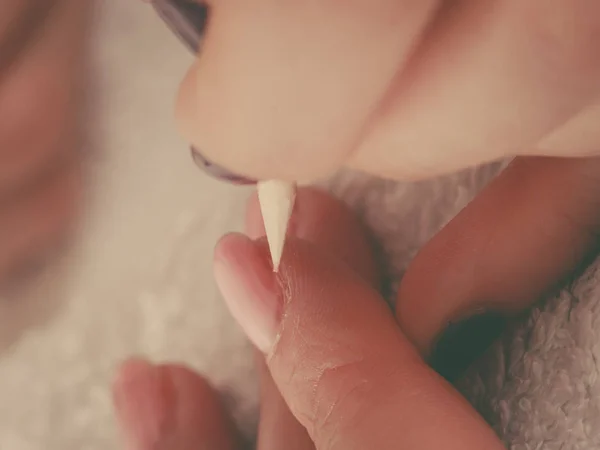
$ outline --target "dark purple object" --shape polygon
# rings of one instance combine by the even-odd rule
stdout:
[[[202,39],[209,16],[209,11],[207,6],[199,2],[192,0],[152,0],[151,2],[155,10],[171,30],[182,42],[190,51],[197,55],[200,52]],[[197,150],[193,148],[191,150],[192,157],[197,166],[206,173],[221,180],[240,185],[245,185],[254,184],[257,182],[233,173],[224,168],[212,163],[207,159]]]
[[[190,51],[196,54],[200,51],[202,39],[208,18],[208,6],[192,0],[151,0],[151,3],[159,15],[171,30],[182,42]]]
[[[196,149],[192,146],[191,153],[193,160],[198,167],[205,172],[210,175],[221,180],[227,181],[234,184],[243,185],[248,185],[255,184],[256,181],[233,173],[224,168],[209,161]]]

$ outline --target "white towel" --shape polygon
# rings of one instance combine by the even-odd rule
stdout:
[[[213,245],[222,233],[239,228],[247,190],[225,186],[202,176],[191,163],[186,144],[176,136],[171,111],[178,83],[192,59],[147,6],[137,1],[106,0],[99,4],[98,25],[94,40],[94,79],[89,151],[92,155],[88,212],[81,236],[69,255],[18,301],[0,303],[0,450],[105,450],[119,448],[108,388],[116,362],[131,354],[141,354],[156,360],[173,360],[187,363],[206,374],[221,388],[244,431],[251,435],[256,421],[257,392],[250,348],[219,299],[210,270]],[[572,288],[533,312],[530,319],[505,335],[461,386],[512,449],[591,449],[600,447],[600,384],[598,380],[600,301],[599,267],[595,266]],[[331,189],[356,209],[381,238],[397,278],[423,243],[452,217],[498,171],[495,166],[432,181],[410,184],[384,182],[362,175],[344,173],[331,182]]]

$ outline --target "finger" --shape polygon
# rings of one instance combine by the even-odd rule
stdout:
[[[238,235],[229,235],[220,242],[215,252],[215,277],[228,305],[252,341],[267,355],[267,364],[276,384],[295,417],[306,427],[317,448],[330,450],[375,448],[384,450],[400,448],[423,449],[502,449],[492,432],[461,397],[431,371],[400,331],[391,313],[376,291],[344,263],[308,243],[294,239],[288,241],[288,258],[283,260],[279,274],[273,274],[268,261],[268,249],[265,241],[255,242]]]
[[[128,445],[128,450],[189,450],[193,449],[234,450],[234,441],[231,426],[227,419],[217,394],[206,381],[187,368],[171,365],[155,366],[140,360],[131,360],[121,367],[113,388],[117,415]]]
[[[310,187],[302,187],[297,192],[295,204],[288,230],[289,234],[309,241],[324,251],[335,255],[343,260],[375,287],[379,287],[381,282],[381,274],[373,250],[372,240],[365,227],[358,218],[344,203],[323,191]],[[265,236],[264,225],[256,192],[251,197],[248,202],[246,213],[245,229],[248,236],[254,239]]]
[[[261,383],[261,403],[257,450],[316,450],[305,428],[293,416],[274,383],[264,361],[264,357],[261,353],[257,358],[257,365],[259,370]]]
[[[340,201],[319,189],[302,187],[298,190],[295,207],[290,224],[290,234],[308,240],[323,251],[336,255],[346,262],[363,277],[375,286],[379,285],[379,275],[368,237],[363,226],[355,215]],[[314,449],[314,445],[303,426],[292,415],[276,387],[262,357],[257,360],[261,374],[261,415],[258,450],[277,450],[283,448],[294,450]],[[257,196],[253,194],[248,203],[246,217],[246,231],[251,238],[256,239],[265,235],[264,227]]]
[[[256,179],[274,178],[300,180],[312,180],[336,170],[354,147],[368,118],[386,91],[399,67],[403,66],[440,1],[364,0],[341,4],[335,1],[299,2],[268,0],[252,3],[232,0],[211,2],[211,12],[200,59],[186,77],[179,96],[178,111],[179,124],[184,135],[211,160],[240,174]]]
[[[420,177],[454,170],[510,155],[526,153],[547,135],[596,101],[600,94],[600,53],[597,48],[600,25],[600,3],[593,1],[567,2],[555,0],[549,2],[509,0],[481,2],[468,1],[448,2],[405,72],[400,73],[365,133],[365,138],[349,161],[350,166],[380,175],[395,177],[402,176]],[[568,147],[562,149],[568,156],[573,149]]]
[[[464,319],[479,311],[499,311],[506,314],[521,311],[564,280],[597,246],[600,227],[600,158],[581,159],[525,158],[516,160],[469,205],[422,249],[410,266],[400,286],[396,311],[397,317],[402,329],[424,354],[428,353],[447,324]]]

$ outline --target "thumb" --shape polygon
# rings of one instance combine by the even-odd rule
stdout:
[[[314,180],[332,173],[347,160],[398,71],[409,58],[415,45],[440,1],[361,0],[341,3],[333,1],[291,1],[263,0],[259,2],[229,1],[208,1],[210,9],[206,23],[202,14],[201,26],[205,26],[201,54],[182,84],[177,104],[178,124],[183,134],[209,161],[250,179],[270,179]],[[170,3],[181,4],[190,3],[179,0]]]
[[[376,291],[347,265],[303,240],[289,239],[286,256],[277,275],[270,268],[267,245],[264,241],[252,241],[240,235],[229,235],[218,244],[215,256],[215,276],[228,305],[251,339],[267,356],[267,364],[276,384],[295,417],[306,427],[317,448],[330,450],[375,448],[383,450],[400,448],[423,449],[502,449],[501,445],[493,433],[462,398],[447,384],[424,364],[418,353],[399,330],[392,314]]]

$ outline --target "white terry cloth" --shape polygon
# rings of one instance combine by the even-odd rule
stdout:
[[[66,258],[18,301],[0,301],[0,450],[105,450],[120,448],[111,408],[109,385],[117,361],[132,354],[187,363],[207,374],[223,390],[239,423],[251,434],[256,420],[257,391],[250,348],[219,299],[210,268],[213,245],[222,233],[239,228],[247,190],[226,186],[202,176],[191,162],[186,143],[177,138],[171,113],[178,83],[192,59],[147,6],[136,1],[105,0],[99,4],[98,27],[94,39],[94,98],[89,151],[93,152],[88,214],[79,240]],[[598,378],[600,276],[597,263],[575,285],[533,312],[530,318],[507,333],[463,382],[463,389],[512,449],[589,450],[600,447],[599,383]],[[382,240],[397,278],[423,243],[466,204],[496,172],[498,167],[489,167],[436,180],[411,184],[386,182],[348,172],[331,181],[331,189],[356,209]]]

